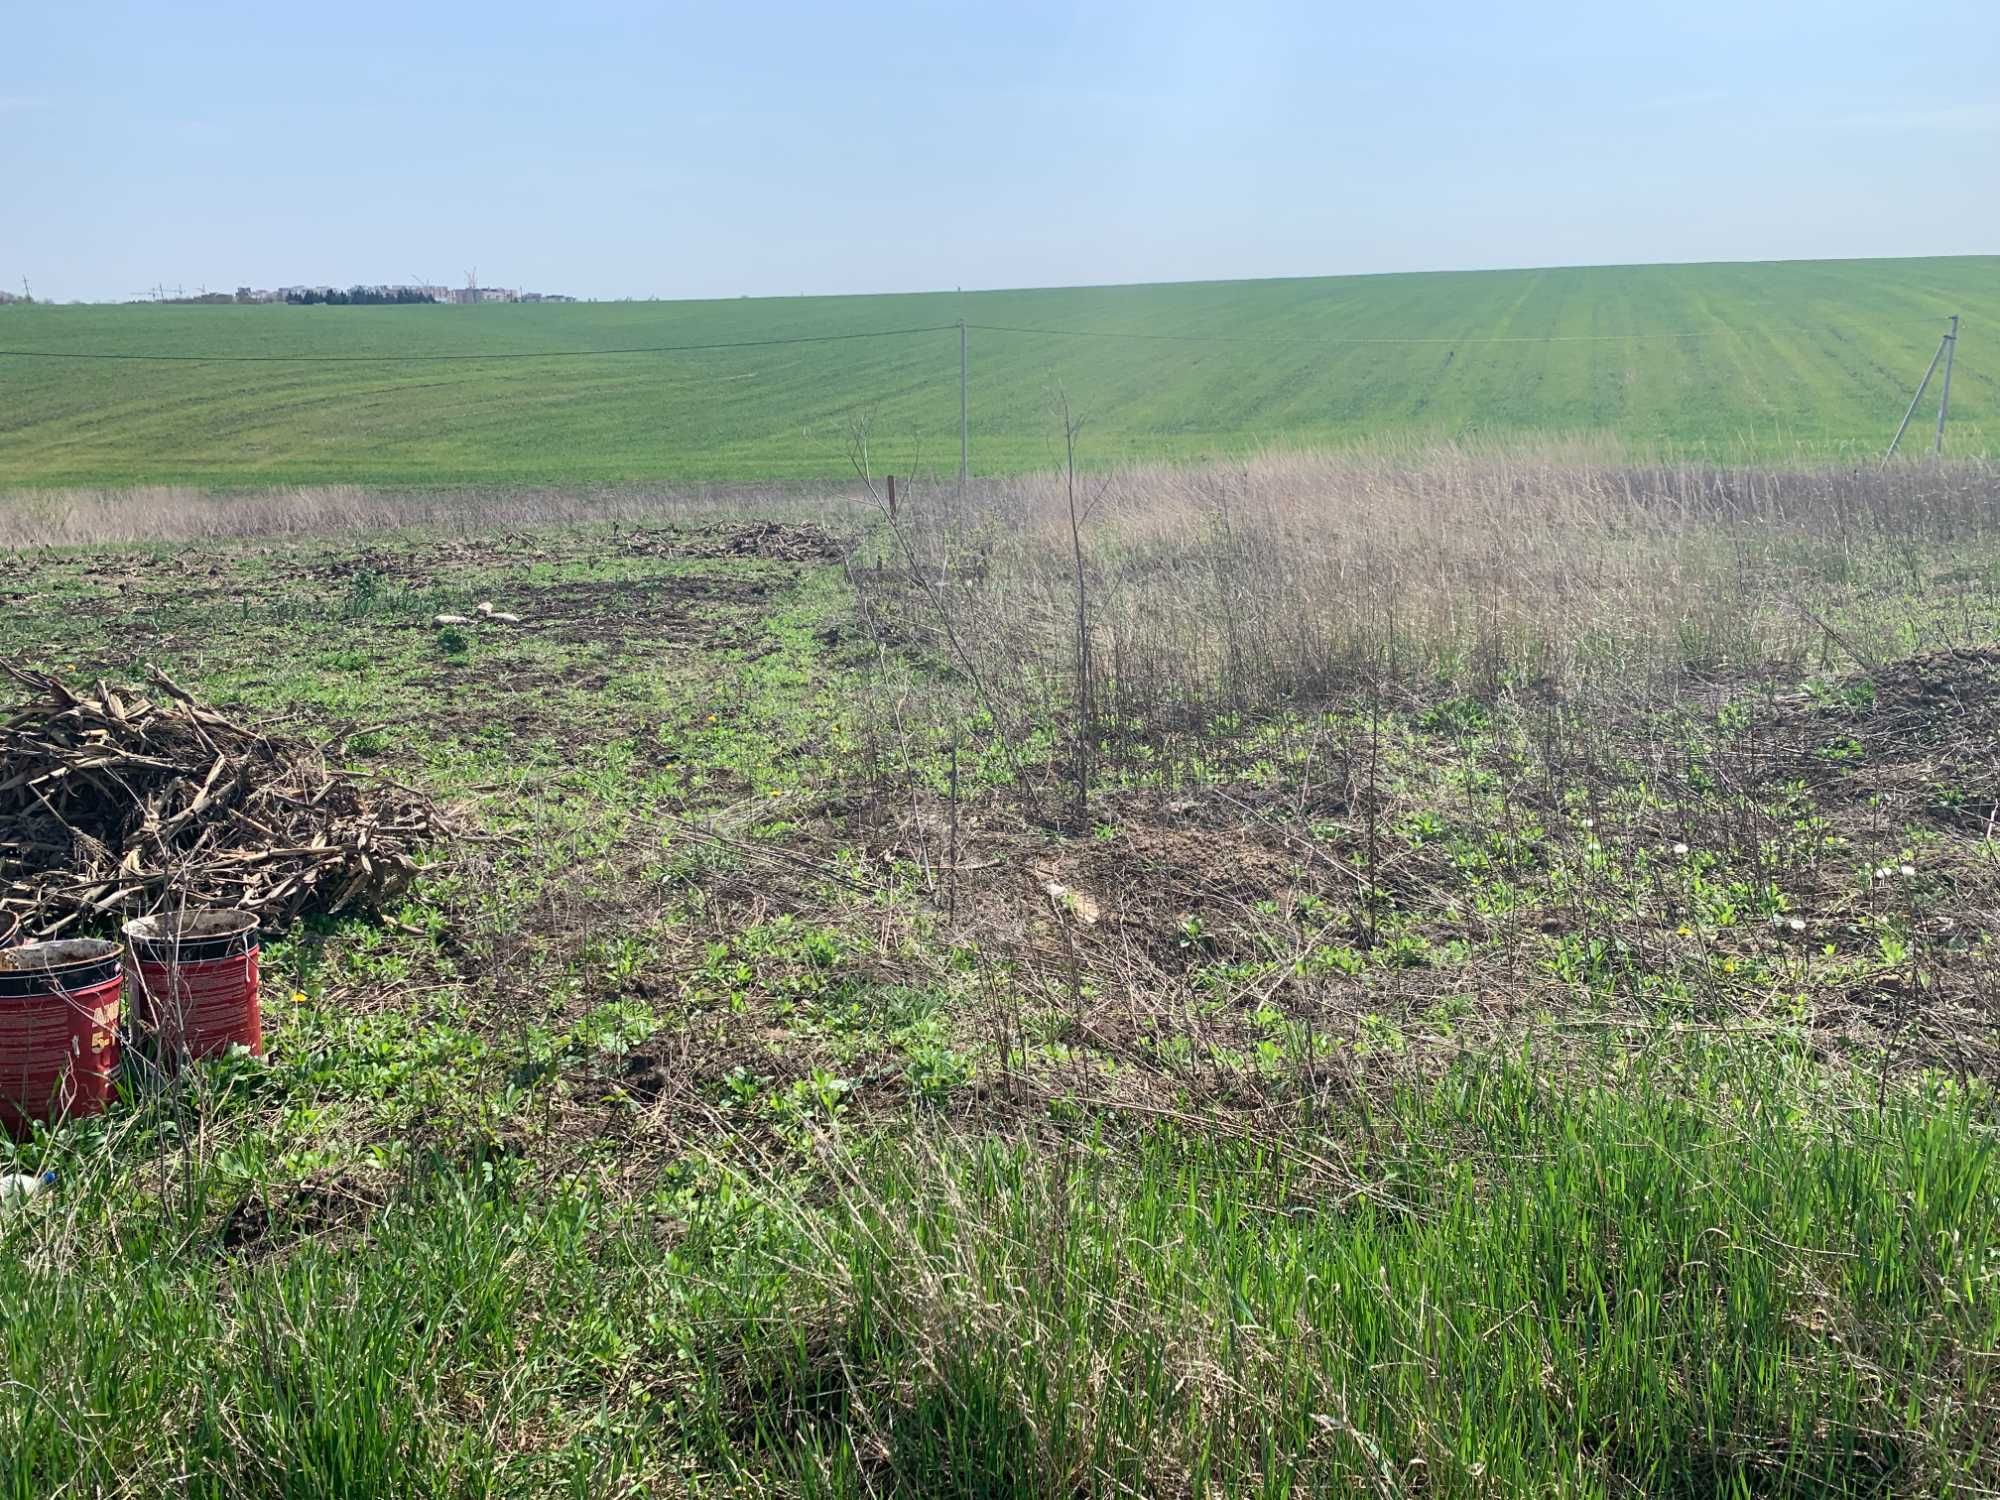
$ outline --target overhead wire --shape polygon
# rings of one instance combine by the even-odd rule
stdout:
[[[478,362],[605,357],[718,351],[900,337],[957,330],[957,323],[916,327],[685,344],[587,349],[330,355],[306,354],[202,354],[145,352],[0,349],[0,357],[147,362],[316,364]]]
[[[1652,340],[1690,340],[1741,336],[1748,333],[1789,334],[1824,332],[1824,327],[1726,327],[1713,330],[1586,334],[1427,336],[1352,336],[1305,334],[1235,335],[1211,333],[1157,333],[973,323],[966,323],[968,330],[1038,336],[1098,338],[1145,341],[1237,343],[1266,345],[1274,343],[1356,345],[1416,345],[1461,346],[1472,344],[1531,344],[1577,342],[1618,342]],[[1935,324],[1936,318],[1896,320],[1896,324]]]
[[[959,330],[1028,336],[1156,342],[1362,346],[1447,346],[1695,340],[1762,334],[1801,334],[1825,332],[1824,326],[1728,326],[1709,330],[1651,331],[1600,334],[1371,336],[1286,333],[1247,335],[1201,332],[1147,332],[970,322],[896,328],[679,344],[550,350],[465,351],[363,354],[201,353],[86,350],[0,349],[0,357],[125,362],[342,364],[497,362],[578,359],[727,351],[919,336]],[[1895,319],[1895,326],[1935,323],[1936,319]]]

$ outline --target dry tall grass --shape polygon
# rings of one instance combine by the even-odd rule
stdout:
[[[1982,460],[1869,468],[1726,468],[1628,463],[1601,447],[1558,441],[1531,448],[1442,447],[1267,453],[1232,463],[1121,466],[1081,478],[1092,509],[1083,534],[1094,700],[1106,721],[1167,720],[1334,695],[1360,682],[1435,683],[1491,696],[1505,686],[1567,693],[1589,686],[1621,690],[1879,660],[1991,637],[2000,573],[1987,559],[2000,528],[2000,468]],[[416,531],[466,533],[502,527],[765,518],[829,523],[891,566],[876,578],[857,570],[872,616],[936,642],[1017,696],[1044,702],[1075,669],[1075,577],[1063,480],[1047,474],[976,482],[962,498],[949,483],[905,484],[898,542],[881,535],[884,518],[862,485],[814,489],[609,487],[401,492],[330,486],[222,494],[182,488],[33,492],[0,496],[0,546],[22,548]]]
[[[1992,638],[2000,585],[1990,549],[2000,530],[2000,470],[1982,462],[1854,470],[1635,466],[1572,456],[1435,449],[1419,454],[1285,453],[1220,466],[1123,468],[1088,479],[1097,506],[1084,535],[1096,700],[1105,723],[1156,722],[1331,696],[1366,681],[1494,694],[1507,687],[1563,696],[1587,689],[1627,692],[1859,664]],[[981,486],[961,504],[948,489],[916,497],[903,523],[928,575],[951,582],[885,604],[912,629],[935,632],[938,612],[950,611],[988,679],[1042,695],[1074,670],[1074,577],[1063,485],[1044,476]]]
[[[828,503],[819,495],[771,488],[594,486],[558,490],[533,488],[398,491],[336,485],[225,492],[168,486],[0,492],[0,546],[12,549],[291,537],[329,537],[410,531],[468,534],[495,529],[599,522],[656,522],[741,515],[821,517]]]

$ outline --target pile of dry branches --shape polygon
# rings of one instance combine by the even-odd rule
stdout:
[[[52,676],[7,665],[7,673],[35,696],[0,723],[0,911],[18,914],[26,931],[44,937],[111,914],[127,917],[180,906],[236,907],[253,911],[267,927],[303,914],[378,906],[404,889],[418,869],[412,851],[442,833],[440,813],[427,798],[385,782],[366,782],[329,769],[316,749],[296,741],[266,737],[199,703],[156,669],[149,675],[154,696],[122,698],[103,683],[79,692]]]

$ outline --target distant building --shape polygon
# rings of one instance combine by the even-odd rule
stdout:
[[[288,284],[270,290],[238,286],[232,300],[242,303],[323,301],[338,294],[371,302],[420,301],[427,298],[438,303],[460,305],[529,302],[574,302],[579,299],[566,294],[527,292],[515,288],[482,286],[450,287],[434,284],[360,284],[344,287],[325,284]]]

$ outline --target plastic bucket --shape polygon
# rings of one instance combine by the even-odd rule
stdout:
[[[156,914],[127,923],[123,931],[132,951],[136,1026],[155,1041],[162,1061],[207,1058],[241,1044],[260,1058],[263,1054],[259,984],[259,948],[255,917],[245,911],[223,910]]]
[[[101,1113],[110,1101],[119,1061],[118,1028],[122,974],[118,945],[101,939],[28,943],[0,952],[0,1126],[19,1136],[33,1123]]]

